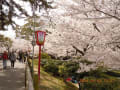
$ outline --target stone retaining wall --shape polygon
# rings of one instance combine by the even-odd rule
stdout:
[[[33,81],[31,74],[30,69],[28,65],[28,62],[26,65],[26,90],[34,90]]]

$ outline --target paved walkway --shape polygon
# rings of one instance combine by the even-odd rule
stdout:
[[[7,64],[8,68],[5,70],[3,70],[3,67],[1,59],[0,62],[0,90],[25,90],[25,65],[24,64],[17,61],[16,60],[15,67],[13,70],[10,66],[10,61],[8,60]]]

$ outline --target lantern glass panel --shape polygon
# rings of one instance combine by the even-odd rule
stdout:
[[[38,40],[41,45],[44,41],[44,34],[45,36],[44,32],[38,32]]]

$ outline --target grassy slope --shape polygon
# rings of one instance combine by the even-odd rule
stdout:
[[[78,90],[78,88],[76,87],[70,82],[65,83],[63,80],[58,78],[54,77],[48,73],[43,70],[43,68],[41,68],[41,72],[40,76],[41,74],[40,79],[40,89],[39,90]],[[37,60],[35,60],[34,64],[34,68],[36,72],[37,70]],[[36,83],[37,81],[37,72],[34,73],[36,73],[35,77]],[[37,85],[34,86],[36,86],[36,90],[38,90],[38,89]]]

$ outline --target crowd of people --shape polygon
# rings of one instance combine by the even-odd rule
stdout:
[[[12,51],[8,53],[9,52],[5,51],[4,52],[2,56],[3,62],[3,69],[6,69],[7,67],[7,61],[10,60],[11,64],[11,68],[14,68],[16,60],[17,60],[22,63],[25,63],[28,58],[28,52],[27,51],[25,52],[21,51],[17,52],[14,50],[12,50]]]

